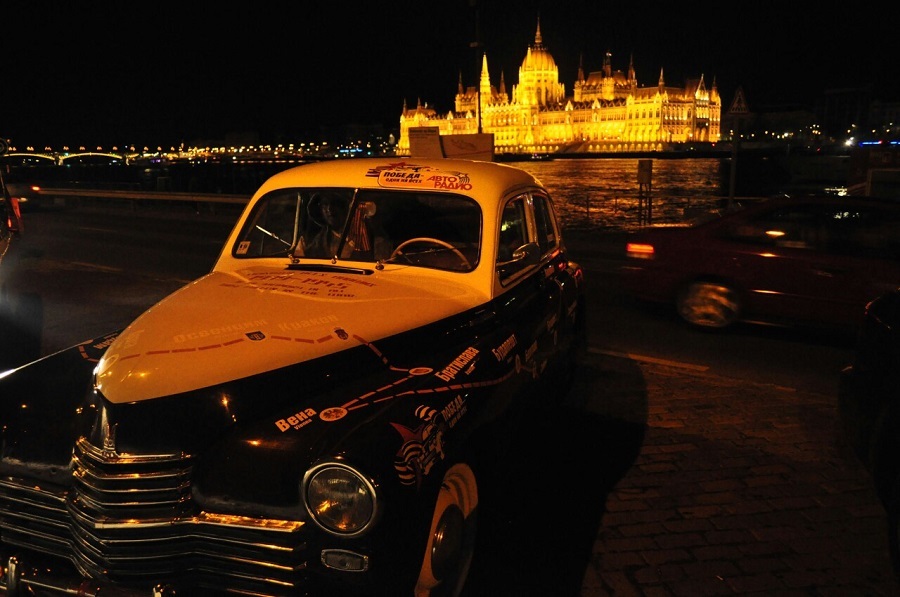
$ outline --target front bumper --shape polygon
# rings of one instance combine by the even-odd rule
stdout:
[[[96,583],[72,576],[54,574],[45,566],[38,567],[20,563],[17,557],[9,557],[2,567],[2,576],[0,576],[0,594],[12,596],[51,595],[65,595],[81,597],[167,597],[174,597],[176,593],[174,588],[168,585],[157,585],[148,590],[142,590],[109,586]]]

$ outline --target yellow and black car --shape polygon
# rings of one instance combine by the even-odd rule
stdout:
[[[29,363],[0,379],[0,541],[6,590],[77,592],[81,594],[196,594],[204,590],[249,595],[455,595],[462,591],[473,552],[482,488],[492,481],[511,422],[521,423],[558,406],[570,386],[585,335],[584,274],[566,248],[551,195],[534,176],[509,165],[460,159],[344,159],[299,166],[270,177],[252,197],[210,272],[157,303],[124,329]]]

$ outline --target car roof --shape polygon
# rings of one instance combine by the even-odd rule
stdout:
[[[276,188],[305,187],[345,187],[375,189],[422,190],[464,194],[475,198],[486,211],[494,209],[508,194],[525,188],[544,187],[537,178],[524,170],[499,163],[456,159],[384,158],[349,158],[305,164],[288,169],[272,176],[259,188],[253,199]]]

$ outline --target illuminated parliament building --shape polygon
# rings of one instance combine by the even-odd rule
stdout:
[[[666,86],[662,70],[656,86],[639,87],[632,60],[627,73],[612,70],[610,52],[605,54],[602,70],[585,74],[580,65],[571,96],[567,96],[554,59],[544,46],[538,21],[534,42],[529,48],[519,70],[518,82],[508,93],[502,72],[498,86],[493,85],[488,72],[487,55],[483,55],[479,86],[464,88],[461,74],[454,110],[442,115],[426,104],[408,108],[405,101],[400,119],[400,138],[396,149],[399,155],[409,155],[411,127],[437,127],[441,136],[492,132],[495,154],[639,152],[667,151],[684,144],[717,142],[720,137],[721,100],[714,81],[708,89],[703,77],[687,81],[684,87]]]

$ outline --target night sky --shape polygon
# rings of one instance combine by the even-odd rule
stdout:
[[[586,72],[601,69],[604,53],[611,52],[613,68],[625,71],[632,56],[640,86],[655,86],[662,68],[667,85],[682,86],[685,79],[703,75],[708,85],[715,79],[726,108],[740,85],[752,111],[812,106],[825,90],[868,86],[882,101],[900,101],[900,44],[895,13],[878,13],[865,2],[733,2],[649,3],[553,0],[319,1],[214,3],[181,1],[175,2],[5,0],[1,5],[4,91],[0,96],[0,134],[17,146],[169,146],[251,133],[265,143],[312,140],[321,128],[350,124],[379,125],[395,131],[404,100],[412,107],[420,99],[444,113],[452,109],[460,72],[466,85],[476,85],[481,52],[469,46],[477,39],[487,54],[492,83],[499,85],[501,69],[510,92],[540,17],[544,44],[556,61],[567,95],[571,94],[580,59]]]

